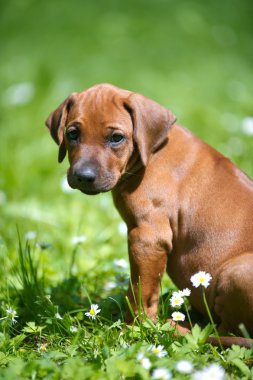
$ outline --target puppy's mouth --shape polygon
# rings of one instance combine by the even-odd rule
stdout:
[[[70,187],[78,190],[85,194],[90,195],[98,195],[96,194],[107,192],[112,190],[115,186],[117,182],[118,181],[115,181],[113,176],[106,176],[105,178],[101,178],[99,177],[93,180],[94,181],[88,180],[79,180],[74,176],[72,174],[69,170],[68,172],[67,178]]]
[[[113,188],[110,188],[106,189],[108,188],[96,189],[91,189],[75,188],[77,189],[83,193],[87,195],[97,195],[97,194],[110,191]]]

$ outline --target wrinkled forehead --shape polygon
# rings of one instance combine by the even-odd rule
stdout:
[[[97,87],[75,94],[71,107],[70,112],[70,118],[76,118],[81,119],[86,122],[90,122],[95,123],[104,124],[116,122],[123,122],[130,121],[130,117],[129,114],[124,107],[124,99],[128,95],[122,91],[122,93],[110,87],[102,87]]]

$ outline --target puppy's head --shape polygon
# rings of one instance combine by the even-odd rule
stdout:
[[[148,163],[150,155],[159,149],[167,142],[169,128],[175,121],[175,117],[170,111],[151,100],[141,95],[120,89],[111,85],[104,84],[95,86],[79,93],[73,93],[53,112],[49,116],[46,123],[54,140],[59,146],[59,163],[63,160],[68,151],[70,166],[68,173],[68,180],[70,187],[78,189],[87,194],[95,194],[111,190],[115,187],[124,173],[131,170],[131,163],[138,161],[145,167]]]

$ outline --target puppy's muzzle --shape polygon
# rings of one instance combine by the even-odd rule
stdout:
[[[68,182],[71,187],[79,190],[86,194],[93,195],[103,192],[110,191],[115,184],[115,179],[113,174],[102,168],[98,165],[93,163],[87,162],[78,162],[69,168],[68,175]]]
[[[75,170],[73,174],[77,182],[79,182],[81,186],[84,185],[82,186],[88,187],[94,183],[97,177],[97,173],[98,174],[96,169],[91,167],[87,167],[83,168],[80,168]]]
[[[83,192],[87,194],[96,194],[100,192],[101,191],[99,182],[99,177],[98,170],[94,164],[86,163],[78,163],[68,170],[68,179],[69,185],[73,188],[78,189]]]

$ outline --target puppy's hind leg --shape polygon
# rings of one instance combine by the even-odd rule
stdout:
[[[253,256],[253,252],[245,253],[230,260],[223,265],[217,276],[217,282],[214,301],[214,309],[221,322],[219,328],[219,332],[231,332],[237,334],[241,334],[239,327],[240,324],[244,324],[251,337],[253,337]]]

